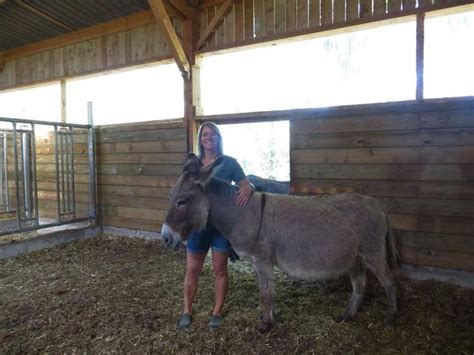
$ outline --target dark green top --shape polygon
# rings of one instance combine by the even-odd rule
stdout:
[[[223,160],[221,164],[222,165],[217,172],[215,177],[226,181],[230,183],[233,182],[238,183],[247,177],[246,176],[242,168],[235,158],[229,156],[223,155]]]

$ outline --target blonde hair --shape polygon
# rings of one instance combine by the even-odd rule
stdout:
[[[223,155],[223,141],[221,133],[218,127],[215,123],[210,121],[205,121],[200,127],[198,131],[197,138],[197,146],[198,156],[200,159],[205,156],[204,152],[204,148],[201,141],[202,131],[204,127],[208,127],[217,135],[218,139],[217,151],[217,155]]]

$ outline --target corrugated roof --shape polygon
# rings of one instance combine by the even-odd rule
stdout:
[[[148,0],[74,0],[8,0],[0,3],[0,52],[64,34],[70,32],[92,26],[149,9]]]

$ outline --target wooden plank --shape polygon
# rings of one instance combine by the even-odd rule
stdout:
[[[216,29],[222,22],[227,13],[232,9],[232,0],[226,0],[219,8],[211,20],[204,32],[197,41],[196,48],[200,49],[203,43],[209,39]]]
[[[120,33],[115,33],[105,37],[106,53],[106,67],[122,66],[126,64],[126,36],[125,32],[118,32]]]
[[[143,197],[154,198],[169,199],[171,188],[151,187],[140,187],[124,185],[115,186],[107,185],[99,185],[98,195],[111,195],[133,197]]]
[[[135,208],[133,207],[117,207],[117,213],[118,217],[132,218],[148,220],[157,220],[155,219],[163,220],[165,219],[167,211],[156,209]]]
[[[474,235],[470,236],[455,235],[449,234],[430,233],[395,230],[394,233],[400,244],[406,247],[421,248],[425,248],[433,250],[459,252],[469,253],[474,255]]]
[[[452,217],[440,216],[418,215],[417,218],[417,228],[414,230],[420,231],[440,233],[450,234],[469,235],[473,236],[474,226],[474,219],[471,217]]]
[[[275,33],[277,34],[284,33],[286,30],[286,0],[274,0],[275,8],[274,7],[275,21]]]
[[[186,158],[186,153],[118,153],[116,154],[104,154],[97,157],[97,163],[100,164],[122,163],[133,164],[173,164],[182,165]]]
[[[401,258],[402,262],[416,265],[425,266],[437,267],[470,271],[474,271],[474,255],[467,253],[449,252],[430,250],[432,249],[401,247]]]
[[[235,6],[233,6],[230,11],[225,17],[225,43],[228,44],[234,44],[235,42],[235,35],[236,35],[235,31],[236,17]]]
[[[286,31],[289,32],[294,31],[296,28],[296,0],[287,0],[286,7]]]
[[[147,142],[125,143],[119,143],[97,144],[97,150],[98,154],[113,153],[124,153],[128,152],[141,153],[147,153],[156,152],[160,153],[167,152],[186,152],[187,148],[186,141],[182,140],[173,141],[168,141]]]
[[[421,165],[413,164],[358,164],[354,165],[350,164],[317,164],[313,165],[303,164],[293,164],[291,170],[292,176],[292,180],[303,179],[328,179],[393,180],[424,181],[447,182],[467,182],[474,181],[474,165],[470,164],[461,165],[455,164],[425,164]]]
[[[383,16],[386,14],[387,10],[386,5],[387,7],[387,1],[385,0],[374,0],[374,16]]]
[[[425,198],[440,199],[461,200],[474,199],[474,188],[473,184],[465,182],[422,182],[418,181],[364,180],[354,180],[349,177],[346,179],[329,179],[325,180],[313,178],[302,179],[293,177],[292,182],[293,191],[298,193],[311,194],[325,194],[354,192],[373,196],[386,197]]]
[[[232,3],[229,7],[229,9],[226,14],[224,14],[221,21],[219,25],[216,26],[214,33],[214,35],[216,39],[216,44],[219,48],[220,47],[224,46],[226,43],[226,34],[227,24],[226,22],[229,14],[232,13],[233,8]]]
[[[95,26],[90,27],[46,40],[32,43],[26,46],[9,50],[2,53],[3,59],[7,62],[19,58],[30,56],[38,53],[61,48],[74,44],[91,40],[104,36],[142,26],[154,22],[154,17],[152,11],[145,11],[133,15],[121,18]]]
[[[265,13],[264,15],[265,19],[264,24],[265,22],[265,27],[264,31],[266,36],[273,36],[275,33],[275,5],[274,0],[264,0],[264,9]]]
[[[359,19],[359,5],[358,0],[346,0],[346,20],[349,21],[354,21],[358,19]]]
[[[401,11],[402,5],[402,0],[388,0],[387,3],[387,12],[388,14],[397,13]]]
[[[309,9],[309,26],[312,27],[319,27],[320,25],[320,0],[309,0],[309,5],[308,3]]]
[[[380,197],[379,195],[378,199],[390,213],[395,213],[416,214],[428,216],[449,217],[463,217],[470,218],[474,217],[474,200],[458,200],[436,199],[410,198],[386,197]]]
[[[416,231],[418,227],[418,216],[414,215],[404,214],[397,214],[389,213],[389,222],[392,228],[402,230],[412,231]]]
[[[98,194],[98,204],[109,206],[126,207],[138,208],[140,209],[167,210],[169,207],[169,199],[140,197],[124,196],[120,196],[104,194]],[[88,202],[87,199],[83,202]]]
[[[180,174],[182,170],[182,165],[170,164],[129,164],[118,163],[114,164],[101,164],[97,166],[97,174],[126,175],[158,176],[173,176],[177,179]]]
[[[101,143],[122,142],[139,142],[152,141],[171,140],[173,141],[186,139],[186,131],[180,128],[180,129],[153,130],[145,131],[135,131],[101,132],[97,132],[97,142]]]
[[[321,0],[321,25],[324,26],[331,25],[333,22],[333,5],[332,0]]]
[[[360,0],[359,9],[359,18],[371,17],[373,15],[372,8],[372,0]]]
[[[161,130],[180,128],[185,129],[186,127],[183,121],[175,121],[177,120],[169,121],[156,121],[133,123],[122,124],[106,125],[100,126],[95,128],[95,132],[99,134],[108,133],[123,132],[138,131]]]
[[[309,27],[308,12],[308,0],[297,0],[296,7],[296,18],[297,16],[296,25],[297,29],[305,29]]]
[[[255,36],[256,38],[263,37],[265,34],[265,7],[264,0],[254,0],[254,26]]]
[[[404,11],[409,10],[414,10],[416,7],[417,0],[403,0],[402,3],[403,9]]]
[[[291,135],[291,149],[343,148],[376,147],[404,147],[409,146],[413,147],[444,146],[465,146],[474,145],[474,128],[459,129],[442,129],[420,130],[386,131],[358,132],[323,133],[311,134],[298,134]]]
[[[159,178],[155,176],[145,176],[123,175],[98,175],[97,180],[99,185],[119,185],[136,186],[153,187],[157,187],[168,188],[173,187],[177,180],[175,176],[160,176]]]
[[[397,148],[364,148],[342,149],[296,150],[291,152],[292,165],[299,164],[317,164],[321,163],[328,164],[370,164],[398,164],[402,163],[409,164],[471,164],[474,153],[474,145],[467,147],[421,147],[415,150],[412,148],[403,147]]]
[[[253,14],[253,0],[244,0],[244,27],[245,33],[244,31],[245,37],[244,35],[245,40],[253,39],[254,37]]]
[[[297,134],[318,133],[341,132],[380,131],[397,130],[420,129],[449,128],[470,128],[474,127],[474,110],[461,110],[459,111],[446,111],[414,113],[406,113],[394,114],[390,113],[373,115],[369,114],[362,116],[351,115],[344,117],[318,118],[292,120],[290,127],[290,135]]]
[[[334,14],[333,15],[334,19],[334,23],[344,23],[346,18],[346,10],[345,1],[335,1],[333,4],[334,9],[333,10]]]
[[[236,0],[234,4],[235,18],[235,42],[240,42],[244,40],[244,7],[243,0]]]

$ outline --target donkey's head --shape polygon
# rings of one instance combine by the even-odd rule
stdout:
[[[176,250],[181,242],[185,242],[192,232],[201,230],[205,228],[207,223],[210,208],[210,204],[205,192],[206,186],[215,174],[215,167],[221,163],[221,159],[217,159],[214,163],[202,169],[199,160],[195,154],[189,153],[181,175],[171,192],[169,210],[165,220],[165,224],[162,226],[161,235],[166,245]]]

